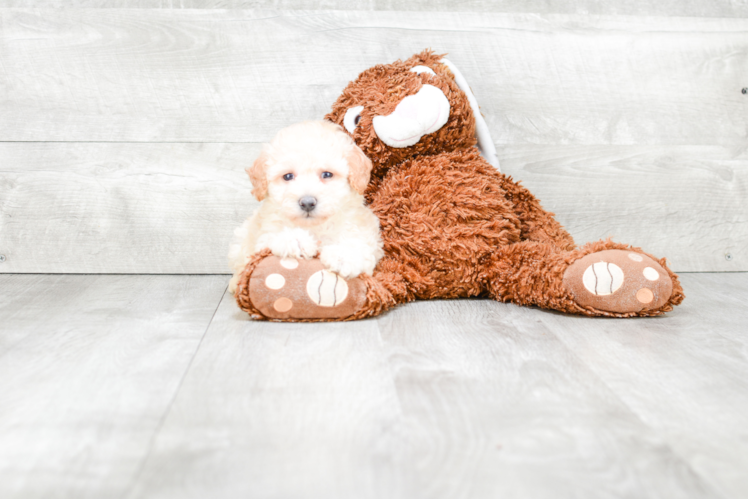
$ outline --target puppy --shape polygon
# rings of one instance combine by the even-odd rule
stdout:
[[[263,204],[234,233],[237,239],[229,251],[229,263],[233,273],[229,288],[234,293],[240,274],[253,254],[268,249],[276,256],[308,259],[317,256],[327,268],[345,278],[355,277],[363,273],[371,274],[383,253],[378,218],[364,204],[363,194],[368,184],[372,165],[370,161],[340,126],[326,121],[306,121],[283,129],[266,145],[252,166],[247,169],[253,187],[252,194]]]

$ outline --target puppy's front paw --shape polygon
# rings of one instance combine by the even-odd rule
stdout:
[[[284,258],[312,258],[318,253],[318,247],[315,237],[308,231],[301,228],[288,228],[276,233],[268,233],[264,234],[258,239],[255,250],[257,252],[268,249],[275,255]]]
[[[372,273],[376,262],[374,258],[368,258],[355,248],[351,248],[343,245],[330,245],[322,248],[320,252],[320,259],[327,269],[339,275],[344,278],[351,278],[356,277],[364,273],[368,274]]]

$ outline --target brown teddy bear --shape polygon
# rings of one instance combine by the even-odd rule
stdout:
[[[456,67],[429,49],[406,60],[369,68],[343,90],[326,119],[345,127],[374,165],[365,200],[380,220],[385,253],[372,276],[363,275],[347,281],[323,269],[319,260],[279,259],[266,251],[253,256],[242,273],[236,292],[237,304],[254,318],[293,321],[351,320],[374,316],[400,303],[421,299],[483,296],[506,302],[592,316],[632,317],[661,315],[684,300],[681,284],[663,259],[659,260],[638,248],[603,240],[576,248],[573,239],[529,191],[498,170],[494,151],[473,95]],[[279,273],[285,278],[281,290],[267,277]]]

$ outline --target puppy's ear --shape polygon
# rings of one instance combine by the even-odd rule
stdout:
[[[252,193],[258,201],[262,201],[267,196],[268,188],[268,184],[266,175],[266,171],[269,157],[265,150],[263,150],[254,162],[252,166],[246,169],[253,187],[252,189]]]
[[[352,145],[346,157],[346,160],[349,166],[349,170],[348,181],[351,187],[360,194],[364,194],[369,182],[372,168],[372,163],[369,159],[358,146]]]

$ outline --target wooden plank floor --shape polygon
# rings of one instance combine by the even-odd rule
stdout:
[[[225,292],[228,276],[0,275],[0,497],[193,497],[197,496],[442,497],[544,496],[577,497],[744,497],[748,495],[748,425],[748,321],[744,314],[748,291],[748,273],[682,274],[687,301],[665,317],[639,320],[589,319],[480,300],[418,302],[373,319],[347,324],[275,324],[249,321]]]

